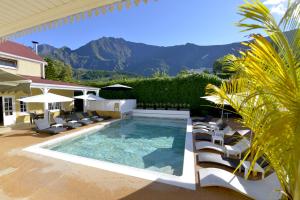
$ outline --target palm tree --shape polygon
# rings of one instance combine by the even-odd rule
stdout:
[[[241,123],[250,128],[255,134],[253,135],[251,147],[248,153],[253,161],[253,166],[257,159],[263,155],[267,158],[276,173],[281,185],[284,198],[293,199],[300,199],[300,98],[300,31],[299,27],[300,19],[300,1],[289,2],[287,10],[281,20],[277,23],[267,7],[263,3],[258,0],[251,0],[245,2],[239,9],[239,14],[244,18],[237,24],[245,31],[251,31],[259,29],[268,35],[268,39],[259,34],[253,34],[250,42],[243,43],[247,50],[240,52],[240,57],[236,57],[232,55],[225,61],[228,68],[236,73],[227,81],[224,81],[220,87],[212,85],[207,85],[207,93],[210,95],[218,95],[223,99],[229,102],[231,105],[242,118]]]

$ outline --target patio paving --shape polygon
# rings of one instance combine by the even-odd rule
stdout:
[[[43,199],[60,200],[80,200],[119,199],[125,200],[138,199],[148,200],[149,199],[207,199],[211,200],[218,199],[230,200],[237,199],[247,199],[247,198],[235,192],[221,188],[200,188],[198,185],[196,191],[187,190],[181,188],[160,183],[142,179],[119,174],[72,163],[56,159],[33,154],[21,150],[25,147],[51,139],[62,135],[71,133],[72,131],[53,136],[42,134],[37,134],[33,131],[29,129],[22,129],[18,128],[8,133],[0,134],[0,200],[39,200]]]

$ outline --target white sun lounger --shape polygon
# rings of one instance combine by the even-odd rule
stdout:
[[[204,126],[208,127],[217,126],[223,123],[222,119],[219,119],[215,122],[195,122],[194,121],[193,126]]]
[[[236,131],[231,128],[230,126],[226,126],[223,130],[219,130],[214,128],[208,129],[210,128],[199,128],[193,129],[193,133],[197,133],[195,134],[200,133],[198,134],[205,133],[212,134],[214,132],[218,132],[216,133],[224,135],[229,136],[233,135]]]
[[[231,155],[237,156],[240,158],[241,158],[241,154],[246,151],[250,147],[250,143],[246,138],[242,138],[241,140],[234,145],[230,146],[231,145],[220,146],[222,145],[215,144],[211,142],[203,141],[197,142],[195,143],[196,149],[196,150],[209,149],[213,150],[218,151],[227,155],[228,158]]]
[[[281,195],[280,191],[281,187],[277,177],[275,173],[273,173],[264,179],[255,181],[247,180],[241,177],[235,175],[225,170],[216,168],[202,168],[199,170],[200,182],[200,187],[206,187],[215,186],[227,188],[234,190],[256,200],[276,200],[280,199]]]

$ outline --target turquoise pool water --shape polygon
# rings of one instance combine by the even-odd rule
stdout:
[[[156,171],[179,176],[182,175],[184,153],[185,141],[185,137],[187,121],[185,120],[151,118],[133,117],[135,118],[126,119],[113,123],[109,126],[89,134],[85,134],[81,137],[64,142],[51,147],[49,149],[56,151],[109,162],[145,169]]]

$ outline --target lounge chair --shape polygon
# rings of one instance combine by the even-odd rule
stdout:
[[[221,155],[216,153],[206,152],[201,152],[197,154],[197,161],[201,163],[212,163],[221,165],[229,167],[234,169],[238,167],[240,163],[240,159],[231,158],[225,157]]]
[[[63,126],[68,128],[70,129],[74,129],[82,126],[82,124],[81,124],[76,121],[68,121],[68,122],[61,117],[58,117],[54,118],[54,121],[58,124],[63,124]]]
[[[36,132],[39,133],[56,134],[61,133],[59,132],[63,132],[67,130],[66,128],[62,127],[62,124],[56,124],[59,126],[53,126],[51,127],[47,120],[43,119],[36,119],[38,120],[34,120],[36,127]]]
[[[207,115],[203,117],[197,117],[192,119],[193,124],[194,123],[199,122],[208,122],[212,120],[214,118],[212,116],[208,115]]]
[[[225,157],[221,155],[216,153],[206,152],[201,152],[197,154],[197,161],[201,163],[212,163],[229,167],[235,169],[239,166],[241,160],[240,159],[232,158]],[[257,164],[264,169],[266,169],[269,165],[269,163],[264,160],[266,159],[263,158],[261,158],[257,160]],[[243,170],[243,167],[242,168]]]
[[[220,146],[220,145],[205,141],[197,142],[195,144],[197,150],[209,149],[213,150],[226,154],[227,157],[231,156],[229,155],[237,156],[240,158],[241,158],[241,154],[246,151],[250,147],[250,143],[246,138],[242,138],[240,141],[235,144],[231,146],[231,145]]]
[[[99,118],[103,118],[104,120],[108,120],[112,118],[113,117],[100,115],[95,111],[91,111],[91,114],[94,116],[98,116]]]
[[[103,118],[99,118],[98,116],[93,116],[95,115],[90,116],[89,114],[85,112],[86,113],[82,113],[82,116],[85,118],[89,118],[91,121],[96,122],[100,122],[104,120]]]
[[[195,126],[202,126],[200,125],[208,127],[214,126],[217,126],[223,123],[222,119],[219,119],[215,122],[211,122],[213,121],[207,122],[193,122],[192,125]]]
[[[224,144],[227,145],[231,145],[237,143],[242,137],[240,133],[238,132],[240,131],[235,131],[235,133],[231,135],[226,135],[225,133],[224,138]],[[195,139],[199,141],[199,140],[202,141],[207,141],[211,142],[212,140],[212,135],[209,133],[196,133],[195,138]],[[249,135],[245,134],[244,137],[245,137]]]
[[[93,123],[91,120],[84,118],[79,117],[78,114],[72,114],[69,116],[69,120],[70,119],[73,121],[77,121],[77,123],[79,123],[83,125],[88,125]]]
[[[193,129],[193,133],[198,133],[202,134],[200,133],[205,133],[212,134],[214,132],[219,132],[219,134],[228,135],[228,136],[233,135],[236,131],[231,128],[230,126],[227,126],[222,129],[224,130],[219,129],[219,127],[205,128],[197,128]]]
[[[277,177],[275,173],[270,174],[269,176],[264,179],[255,181],[250,180],[246,180],[243,178],[235,175],[225,170],[216,168],[202,168],[199,170],[200,184],[201,187],[210,187],[212,186],[228,188],[234,190],[247,196],[248,197],[259,200],[274,200],[281,199],[281,194],[280,190],[281,190],[280,184]]]

